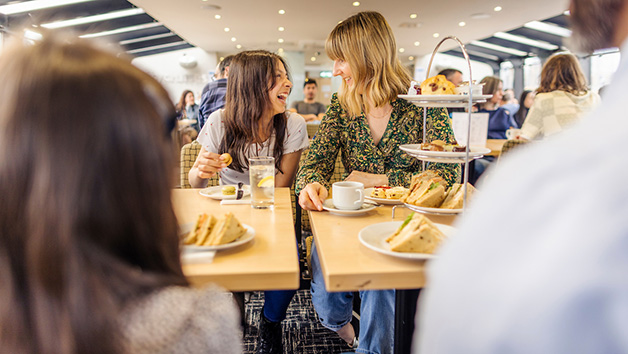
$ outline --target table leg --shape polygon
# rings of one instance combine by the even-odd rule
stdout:
[[[420,289],[411,289],[407,290],[396,290],[395,294],[395,325],[394,348],[394,354],[405,354],[410,353],[411,349],[412,341],[414,330],[415,316],[417,308],[417,301],[420,293]]]

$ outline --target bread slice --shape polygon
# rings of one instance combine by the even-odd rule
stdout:
[[[410,191],[411,193],[417,188],[421,181],[426,181],[435,178],[439,177],[437,173],[435,171],[431,170],[427,170],[417,175],[414,175],[411,180]]]
[[[448,191],[446,197],[441,206],[441,208],[446,209],[460,209],[463,207],[464,193],[463,185],[456,183]],[[474,193],[476,189],[469,183],[467,183],[467,199],[471,198]]]
[[[439,208],[445,198],[445,193],[446,189],[441,183],[437,182],[429,182],[430,185],[426,192],[415,200],[414,205],[429,208]]]
[[[196,245],[202,246],[207,244],[208,239],[216,222],[216,218],[212,215],[202,214],[199,218],[203,217],[200,226],[197,231]]]
[[[422,215],[415,213],[411,221],[402,229],[397,231],[394,237],[389,237],[390,241],[391,250],[397,252],[402,252],[425,253],[432,254],[446,237],[431,221]]]
[[[235,217],[230,211],[217,221],[209,237],[207,244],[212,246],[226,244],[234,241],[246,233],[246,230]]]

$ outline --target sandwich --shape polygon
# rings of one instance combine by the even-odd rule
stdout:
[[[463,208],[464,192],[463,184],[455,183],[447,192],[445,199],[442,204],[440,208],[447,209],[459,209]],[[467,197],[469,198],[473,195],[476,190],[470,183],[467,183]]]
[[[411,204],[428,208],[438,208],[445,198],[446,186],[446,182],[436,179],[432,179],[427,181],[421,181],[416,190],[405,199],[405,203]]]
[[[422,181],[426,181],[432,179],[439,178],[439,179],[444,181],[435,171],[431,170],[427,170],[417,175],[414,175],[411,180],[410,191],[411,193],[416,190],[418,184]]]
[[[412,213],[397,230],[394,234],[387,238],[386,240],[390,245],[392,251],[399,252],[424,253],[432,254],[446,237],[429,219],[422,215],[417,213]]]
[[[208,237],[208,241],[204,244],[210,246],[226,244],[236,240],[246,233],[246,230],[235,217],[230,211],[217,221]]]
[[[196,222],[194,228],[183,238],[183,243],[187,245],[202,245],[203,240],[208,236],[212,228],[216,221],[214,217],[210,215],[204,213],[199,215]]]

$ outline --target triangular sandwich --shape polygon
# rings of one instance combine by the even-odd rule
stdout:
[[[212,215],[202,214],[203,218],[197,231],[197,236],[195,244],[200,246],[207,245],[208,238],[213,228],[216,223],[216,218]]]
[[[400,230],[398,230],[389,242],[392,251],[399,252],[426,253],[432,254],[440,244],[446,237],[431,221],[422,215],[415,213],[409,223]]]
[[[446,197],[441,206],[441,208],[446,209],[460,209],[463,207],[464,193],[463,185],[456,183],[448,191]],[[476,189],[469,183],[467,183],[467,199],[470,199],[474,193]]]
[[[208,245],[219,245],[226,244],[232,242],[236,240],[246,233],[246,230],[235,217],[233,213],[229,212],[219,219],[213,229],[209,236]]]

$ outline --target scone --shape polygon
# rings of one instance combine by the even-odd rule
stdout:
[[[220,157],[224,162],[227,166],[231,164],[233,160],[230,154],[229,153],[225,153],[220,156]]]
[[[446,79],[445,75],[437,75],[427,79],[421,83],[421,95],[455,95],[455,85]]]

